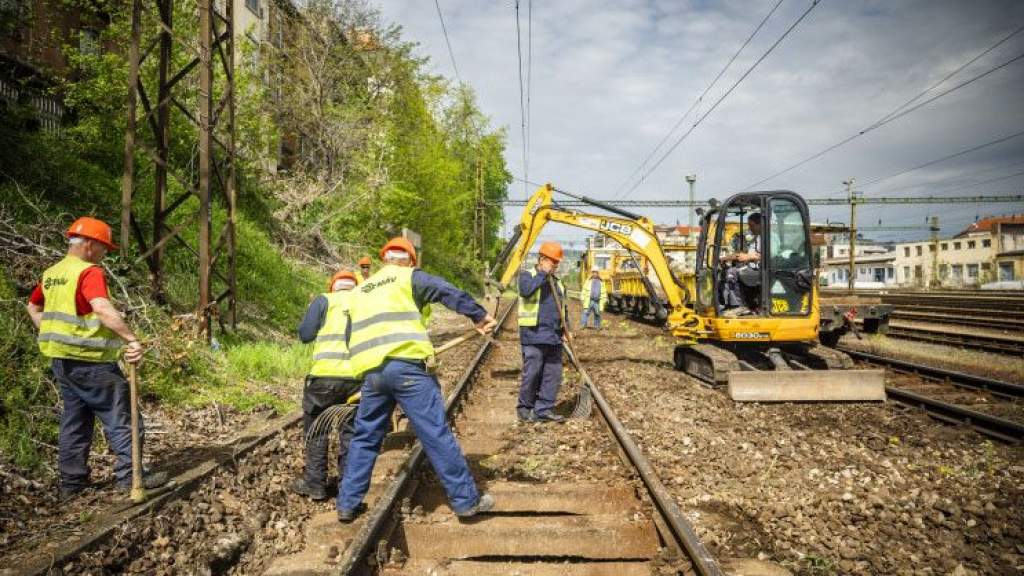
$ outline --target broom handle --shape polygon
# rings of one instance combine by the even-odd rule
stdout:
[[[137,368],[135,363],[128,363],[129,375],[131,431],[132,477],[132,483],[130,497],[133,502],[139,503],[145,501],[146,497],[142,473],[142,465],[141,442],[139,426]]]

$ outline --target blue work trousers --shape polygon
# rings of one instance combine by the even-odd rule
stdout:
[[[548,414],[553,410],[562,381],[562,345],[522,345],[523,366],[522,378],[518,400],[517,411],[523,411],[531,410],[537,415]]]
[[[114,363],[96,363],[64,359],[53,359],[52,370],[59,384],[63,407],[60,419],[58,465],[61,487],[82,487],[88,485],[90,474],[88,462],[94,431],[94,416],[100,418],[108,446],[117,459],[114,468],[117,483],[123,487],[130,486],[132,470],[131,450],[130,395],[128,383],[118,365]],[[141,413],[139,417],[140,439],[142,432]]]
[[[396,402],[408,418],[424,451],[446,492],[453,511],[460,513],[467,511],[479,502],[479,493],[462,451],[447,422],[443,399],[437,379],[426,371],[423,363],[392,359],[365,375],[355,423],[355,431],[350,443],[348,456],[337,499],[337,509],[354,511],[368,491],[373,469],[387,431],[390,417]]]
[[[580,327],[582,328],[586,328],[588,323],[588,318],[592,313],[594,320],[594,324],[596,328],[601,328],[601,319],[602,313],[599,305],[599,301],[591,300],[587,308],[582,311]]]

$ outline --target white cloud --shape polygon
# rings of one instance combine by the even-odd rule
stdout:
[[[728,195],[860,130],[951,71],[1024,22],[1024,4],[1013,0],[989,1],[932,0],[848,2],[825,0],[630,197],[648,199],[680,198],[685,192],[684,173],[697,172],[699,197]],[[775,2],[647,0],[561,0],[534,3],[530,178],[581,191],[595,197],[608,197],[686,110]],[[1020,61],[764,186],[793,189],[809,197],[836,193],[847,176],[866,182],[1024,128],[1024,61]],[[522,175],[515,18],[512,1],[440,0],[462,78],[477,90],[483,111],[510,131],[506,159],[513,174]],[[423,0],[376,0],[385,18],[404,26],[407,38],[419,42],[434,71],[454,77],[433,3]],[[1023,138],[865,189],[869,195],[1024,159]],[[710,94],[701,110],[726,90],[809,5],[809,0],[787,0]],[[980,213],[1022,211],[1022,205],[940,207],[944,233],[954,233]],[[863,208],[864,217],[890,224],[915,224],[939,210],[933,206]],[[948,87],[1024,51],[1024,34],[1020,34],[943,86]],[[965,190],[967,194],[1021,190],[1023,176]],[[683,211],[651,210],[656,220],[686,219]],[[527,0],[520,1],[524,60],[527,46]],[[815,218],[845,218],[844,208],[815,210]],[[1020,171],[1020,167],[978,176],[985,179]],[[898,191],[898,195],[929,193],[928,187]],[[513,184],[513,196],[522,197],[522,184]],[[519,210],[508,210],[513,221]]]

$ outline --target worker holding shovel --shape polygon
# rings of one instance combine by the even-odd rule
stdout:
[[[42,354],[52,359],[52,371],[59,384],[64,409],[60,421],[58,466],[59,470],[59,493],[62,500],[70,499],[90,486],[90,471],[88,461],[93,435],[95,416],[101,420],[111,450],[117,457],[114,469],[118,488],[127,491],[133,487],[132,396],[129,384],[117,363],[124,348],[124,359],[134,367],[142,358],[144,348],[110,300],[102,267],[98,265],[108,251],[117,249],[112,240],[112,231],[106,223],[90,217],[81,217],[65,232],[70,244],[66,256],[44,272],[27,305],[27,311],[39,331],[37,340]],[[167,483],[167,473],[137,473],[134,478],[139,488],[156,488]],[[141,436],[137,443],[137,470],[141,471]],[[141,433],[142,423],[139,417],[137,431]]]

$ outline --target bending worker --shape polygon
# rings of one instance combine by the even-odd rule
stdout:
[[[125,361],[138,364],[143,355],[143,348],[136,336],[110,301],[103,269],[98,265],[108,252],[118,248],[113,244],[111,229],[105,222],[89,217],[81,217],[65,232],[69,242],[67,256],[43,272],[42,279],[31,295],[26,309],[39,331],[38,342],[41,353],[52,359],[52,371],[59,384],[63,408],[60,421],[58,461],[60,498],[69,499],[89,487],[90,475],[88,460],[94,429],[94,415],[100,418],[111,451],[117,456],[114,471],[118,488],[128,491],[132,483],[130,387],[117,363],[123,347]],[[163,485],[168,478],[165,472],[144,475],[143,484],[148,490]]]
[[[363,500],[396,402],[407,416],[434,470],[446,492],[452,509],[460,518],[491,510],[495,500],[488,494],[480,495],[459,444],[448,425],[439,383],[426,369],[425,362],[434,354],[422,311],[428,304],[438,302],[471,319],[481,334],[490,333],[496,325],[496,320],[467,294],[441,279],[415,268],[417,257],[415,249],[405,238],[394,238],[385,244],[380,253],[384,266],[358,287],[351,311],[351,328],[349,348],[353,370],[364,378],[353,436],[337,501],[339,521],[350,522],[366,508]]]
[[[357,279],[355,274],[347,270],[340,270],[330,279],[327,293],[317,296],[310,305],[298,329],[299,338],[303,343],[315,342],[313,353],[314,362],[304,384],[302,404],[304,433],[307,437],[314,420],[330,406],[346,403],[347,399],[359,391],[361,382],[352,371],[346,341],[349,307]],[[294,492],[305,495],[315,500],[327,499],[326,486],[329,434],[324,433],[307,439],[306,446],[304,476],[293,481],[291,488]],[[343,476],[348,446],[354,430],[351,418],[339,427],[338,468],[339,478]]]
[[[589,314],[593,315],[595,328],[600,329],[602,312],[607,301],[607,290],[597,270],[593,270],[590,277],[581,288],[581,304],[583,308],[581,319],[580,328],[583,329],[587,328]]]
[[[554,275],[564,252],[558,242],[543,242],[539,250],[539,258],[535,269],[521,272],[518,281],[519,296],[518,305],[518,321],[523,362],[522,380],[517,405],[517,416],[522,421],[537,421],[560,422],[565,419],[553,411],[562,380],[562,343],[565,337],[562,316],[567,317],[567,309],[559,310],[552,292],[552,279],[559,292],[559,300],[565,307],[565,291],[561,281]]]

